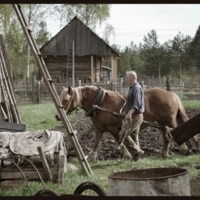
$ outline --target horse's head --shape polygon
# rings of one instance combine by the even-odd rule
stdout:
[[[60,100],[64,109],[66,112],[66,114],[68,114],[75,110],[79,105],[78,101],[79,102],[80,101],[78,97],[79,97],[79,93],[78,95],[76,89],[70,86],[67,87],[69,88],[63,87],[63,89],[60,95]],[[58,112],[56,112],[55,115],[55,117],[57,120],[61,120]]]

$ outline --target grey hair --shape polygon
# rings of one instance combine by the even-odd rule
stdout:
[[[134,71],[127,71],[126,74],[126,76],[130,76],[134,78],[135,79],[137,79],[137,73]]]

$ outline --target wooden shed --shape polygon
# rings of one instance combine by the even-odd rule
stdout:
[[[76,84],[78,83],[78,80],[80,80],[84,83],[89,83],[93,80],[98,83],[101,79],[102,61],[105,57],[109,57],[111,60],[111,66],[112,74],[111,81],[116,83],[117,79],[117,58],[121,56],[102,39],[89,28],[81,21],[75,16],[65,27],[50,40],[40,48],[42,54],[49,72],[54,82],[67,81],[69,84],[73,77]]]

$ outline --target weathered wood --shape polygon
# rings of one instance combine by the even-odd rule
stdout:
[[[32,83],[32,102],[34,105],[35,101],[35,84],[36,76],[33,76]]]
[[[99,75],[101,71],[101,58],[104,57],[112,57],[110,56],[118,57],[121,55],[117,52],[103,40],[97,35],[92,31],[83,23],[76,17],[65,27],[53,38],[40,49],[42,54],[45,56],[45,62],[53,80],[57,81],[60,73],[61,75],[63,71],[67,72],[66,71],[68,60],[71,56],[68,50],[72,45],[73,40],[75,45],[74,51],[75,59],[75,77],[80,79],[87,77],[89,82],[88,75],[97,82],[99,82]],[[68,66],[69,72],[64,75],[69,77],[74,77],[74,72],[73,74],[72,69],[70,73],[70,68]],[[115,60],[113,65],[115,69],[114,69],[113,73],[116,74],[117,66]],[[81,73],[87,69],[87,76],[85,73]],[[94,61],[99,58],[99,61]],[[78,72],[81,76],[77,75]],[[114,75],[115,79],[117,77]]]
[[[166,85],[167,91],[171,91],[170,86],[170,78],[168,76],[166,80]]]
[[[43,165],[44,169],[44,171],[49,181],[52,181],[52,175],[47,162],[43,151],[42,147],[39,146],[38,149],[38,151],[40,155],[41,161]]]
[[[6,180],[4,181],[0,181],[0,188],[3,189],[7,189],[20,187],[20,185],[26,181],[22,180]]]
[[[3,132],[1,131],[14,132],[21,132],[26,131],[27,127],[26,124],[21,124],[8,122],[0,121],[0,131]]]
[[[40,101],[40,82],[37,82],[37,102],[39,105]]]
[[[5,43],[3,39],[3,37],[0,37],[1,42],[0,49],[0,60],[1,68],[2,78],[4,81],[4,86],[6,90],[8,97],[12,114],[14,120],[9,122],[12,122],[21,123],[21,120],[17,106],[16,101],[15,95],[13,89],[13,85],[11,81],[11,72],[10,67],[7,56],[6,48]],[[1,89],[2,91],[2,88]]]
[[[200,133],[200,123],[199,125],[200,119],[200,114],[199,114],[194,117],[190,119],[173,130],[172,129],[171,134],[175,140],[179,145],[185,142],[191,138],[195,135],[199,133]]]
[[[11,166],[3,168],[1,168],[1,172],[18,172],[19,170],[16,166],[12,165],[14,166],[11,165]],[[20,168],[21,168],[23,172],[30,171],[35,171],[32,165],[28,164],[24,165],[26,164],[20,166]],[[58,171],[59,165],[57,164],[49,164],[49,169],[50,167],[51,171]],[[42,163],[34,163],[34,164],[38,171],[44,171]]]
[[[61,154],[59,156],[59,163],[58,178],[58,183],[63,184],[64,184],[64,173],[65,159],[65,155]]]

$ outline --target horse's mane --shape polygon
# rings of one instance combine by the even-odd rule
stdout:
[[[74,105],[72,106],[76,107],[80,106],[81,108],[81,103],[84,96],[85,94],[81,91],[85,91],[84,89],[88,88],[94,91],[98,90],[97,89],[97,87],[95,86],[81,86],[73,88],[74,94],[75,94],[73,99],[74,101]]]

